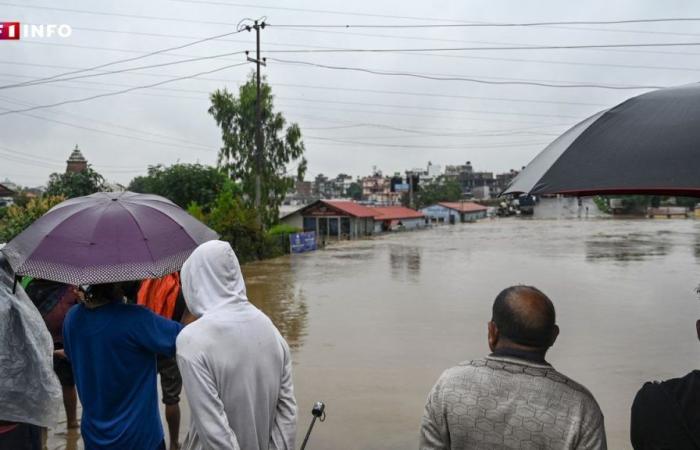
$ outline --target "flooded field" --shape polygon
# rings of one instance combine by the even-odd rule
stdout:
[[[426,395],[441,372],[450,365],[487,354],[486,327],[493,299],[502,287],[519,283],[536,285],[551,297],[556,305],[561,334],[547,358],[556,368],[587,386],[595,395],[604,411],[610,449],[628,449],[629,409],[635,393],[644,381],[683,375],[700,364],[700,345],[695,334],[695,320],[700,317],[700,302],[693,289],[700,283],[700,223],[690,220],[668,221],[627,220],[547,221],[509,219],[482,221],[476,224],[438,227],[427,231],[390,235],[368,240],[342,243],[314,254],[298,255],[248,265],[245,269],[250,299],[270,315],[293,347],[295,363],[295,386],[300,410],[299,445],[308,426],[313,402],[320,399],[327,403],[327,421],[316,424],[308,449],[417,449],[418,429]],[[49,439],[49,448],[81,448],[75,437],[67,439],[61,430]],[[187,407],[183,408],[183,435],[189,422]]]

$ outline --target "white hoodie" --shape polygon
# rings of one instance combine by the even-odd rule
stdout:
[[[192,423],[184,444],[184,450],[213,450],[226,449],[265,450],[270,449],[293,450],[296,436],[296,402],[293,394],[291,357],[287,343],[267,316],[247,301],[245,286],[237,257],[229,244],[221,241],[210,241],[198,247],[184,264],[181,274],[183,292],[188,308],[199,319],[185,328],[177,338],[177,358],[192,415]]]

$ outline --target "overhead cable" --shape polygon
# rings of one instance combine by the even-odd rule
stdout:
[[[195,41],[180,45],[149,52],[135,57],[122,59],[101,64],[90,67],[54,75],[47,77],[39,78],[22,83],[11,85],[0,86],[0,88],[17,87],[36,84],[39,82],[47,81],[62,77],[90,71],[98,70],[110,66],[138,60],[150,57],[168,52],[185,48],[216,39],[239,33],[245,30],[237,30],[235,31],[199,39]]]
[[[268,57],[266,61],[277,62],[287,64],[315,67],[332,70],[340,70],[360,72],[383,76],[394,76],[418,78],[439,81],[462,81],[482,84],[499,85],[524,85],[557,88],[593,88],[617,90],[635,90],[660,89],[665,86],[650,85],[628,86],[591,83],[579,83],[561,84],[527,81],[505,81],[491,80],[454,76],[443,76],[431,75],[407,72],[387,71],[380,71],[366,68],[343,66],[336,66],[305,61],[289,60]]]
[[[119,95],[141,89],[145,89],[187,79],[195,78],[198,76],[213,73],[240,66],[246,65],[249,63],[245,62],[221,67],[211,70],[189,75],[161,81],[153,84],[133,87],[118,91],[105,93],[83,98],[67,100],[51,104],[34,106],[22,109],[12,110],[0,112],[0,116],[31,111],[40,109],[51,108],[63,105],[83,102],[110,96]]]
[[[109,71],[102,71],[97,73],[71,76],[63,78],[58,78],[48,79],[44,81],[28,82],[12,85],[0,86],[0,90],[17,87],[24,87],[40,85],[51,83],[103,76],[128,72],[152,68],[157,68],[205,60],[217,59],[219,58],[246,53],[243,51],[239,51],[220,54],[179,60],[163,63],[141,66],[127,68]],[[240,64],[240,65],[247,64],[246,62]],[[202,72],[205,73],[212,73],[210,72]]]

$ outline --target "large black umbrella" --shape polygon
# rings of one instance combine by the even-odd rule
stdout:
[[[631,98],[613,108],[598,113],[574,126],[546,147],[513,181],[502,194],[561,194],[582,196],[604,194],[634,194],[700,196],[700,83],[662,89]]]

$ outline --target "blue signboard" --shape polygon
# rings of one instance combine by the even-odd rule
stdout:
[[[290,243],[291,253],[302,253],[317,250],[316,240],[316,236],[315,232],[311,231],[312,232],[295,233],[289,235]]]
[[[408,184],[397,184],[394,186],[395,192],[409,192],[410,188],[410,185]]]

